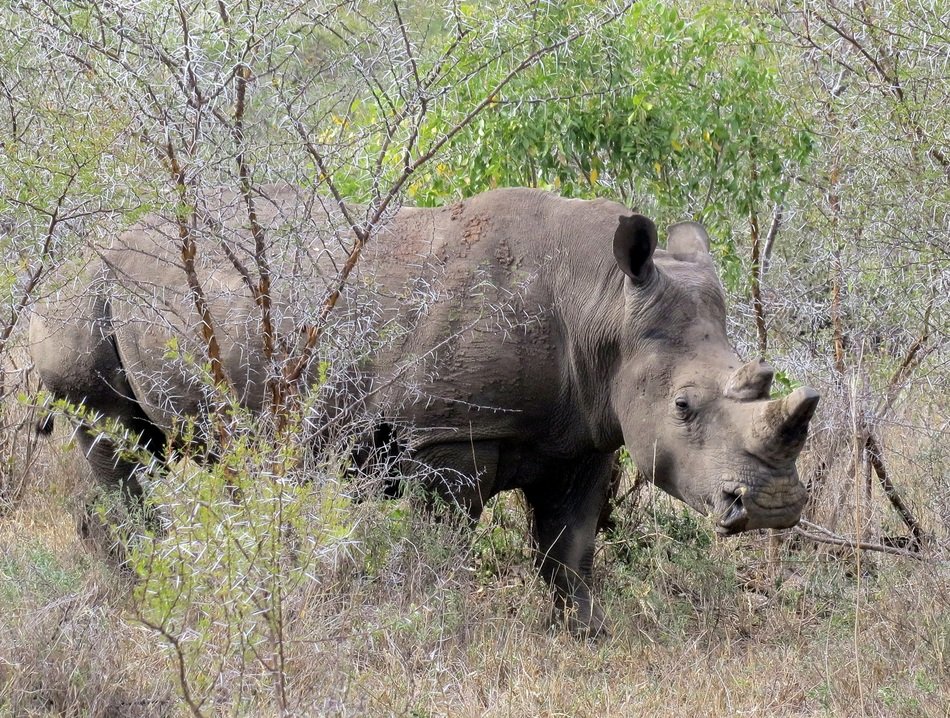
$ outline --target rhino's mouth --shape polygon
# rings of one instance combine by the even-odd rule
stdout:
[[[718,517],[715,528],[717,534],[723,536],[729,536],[740,533],[745,530],[749,521],[749,515],[742,499],[748,490],[743,486],[735,486],[722,489],[717,505],[714,510],[714,515]]]
[[[711,516],[715,522],[715,532],[722,536],[730,536],[745,531],[764,528],[781,529],[791,527],[798,523],[807,495],[795,477],[793,486],[783,491],[774,491],[767,493],[740,482],[727,482],[722,485],[717,496],[708,501]]]

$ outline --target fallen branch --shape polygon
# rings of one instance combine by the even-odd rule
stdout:
[[[867,550],[890,554],[923,561],[928,558],[919,551],[903,549],[893,546],[858,541],[836,534],[821,526],[802,519],[797,527],[793,528],[795,533],[813,542],[847,547],[856,550]]]
[[[924,536],[924,531],[915,517],[904,502],[898,491],[891,481],[887,473],[880,446],[873,434],[869,433],[866,440],[865,449],[871,465],[877,475],[885,494],[911,532],[912,540],[911,544],[917,551],[920,547]]]

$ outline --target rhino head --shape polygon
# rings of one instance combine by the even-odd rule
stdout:
[[[758,528],[785,528],[797,524],[806,500],[806,491],[799,480],[795,464],[820,396],[813,388],[799,388],[783,398],[770,399],[773,369],[761,359],[742,364],[727,339],[724,295],[709,253],[709,238],[701,225],[689,222],[670,227],[666,252],[656,252],[658,230],[650,219],[637,215],[620,218],[613,245],[616,261],[625,276],[621,360],[611,388],[612,406],[627,447],[638,467],[662,489],[704,513],[712,513],[718,533],[727,535]]]

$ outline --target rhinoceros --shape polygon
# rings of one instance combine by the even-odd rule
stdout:
[[[598,633],[604,628],[604,612],[590,591],[595,534],[610,492],[620,447],[625,446],[639,469],[661,489],[711,517],[719,534],[796,525],[807,498],[794,466],[820,396],[812,388],[798,388],[782,398],[770,398],[773,369],[761,359],[742,364],[727,338],[725,302],[703,226],[687,221],[669,226],[664,251],[654,222],[613,201],[568,199],[531,188],[495,189],[443,208],[401,208],[368,245],[340,308],[331,315],[344,332],[374,331],[380,345],[359,362],[359,375],[345,386],[379,417],[377,436],[412,428],[404,449],[414,462],[433,468],[431,487],[476,520],[488,500],[499,492],[520,488],[534,514],[538,567],[575,633]],[[31,324],[32,357],[48,391],[120,422],[141,435],[142,444],[160,455],[176,417],[207,412],[206,395],[168,357],[168,340],[196,336],[197,317],[181,263],[179,223],[151,215],[100,251],[75,281],[35,311]],[[222,190],[202,199],[190,229],[198,240],[198,274],[217,332],[225,372],[243,404],[257,411],[265,405],[268,372],[256,304],[245,276],[256,251],[241,195]],[[290,186],[261,187],[257,201],[257,218],[271,245],[276,323],[295,331],[335,278],[340,250],[324,229],[333,213],[318,199]],[[139,494],[134,469],[92,425],[77,434],[94,472],[105,482]],[[281,271],[306,280],[285,291],[280,289]],[[359,309],[375,306],[363,325]]]

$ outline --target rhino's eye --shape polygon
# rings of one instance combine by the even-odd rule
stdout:
[[[676,409],[678,413],[684,416],[688,414],[690,409],[690,403],[686,397],[680,396],[675,399],[674,404]]]

